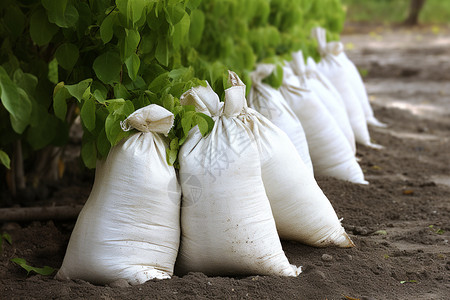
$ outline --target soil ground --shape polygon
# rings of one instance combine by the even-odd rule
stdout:
[[[59,268],[75,221],[57,222],[9,223],[3,224],[0,232],[9,233],[13,240],[12,245],[4,243],[0,259],[0,299],[265,299],[448,299],[450,294],[450,248],[448,243],[450,235],[450,62],[450,35],[447,29],[421,28],[415,30],[371,28],[362,33],[351,27],[343,37],[349,57],[367,74],[365,81],[377,119],[388,124],[388,128],[371,128],[371,135],[374,142],[384,145],[386,149],[379,151],[359,145],[358,152],[365,175],[370,184],[366,186],[353,184],[325,177],[318,178],[318,182],[332,203],[357,247],[350,249],[314,248],[291,242],[282,242],[290,263],[303,266],[304,271],[297,279],[267,276],[233,277],[208,277],[200,272],[161,281],[151,281],[139,286],[124,288],[92,285],[83,281],[59,282],[50,276],[30,275],[9,260],[14,257],[23,257],[32,265]],[[50,204],[83,202],[89,193],[92,176],[84,181],[75,178],[52,193]]]

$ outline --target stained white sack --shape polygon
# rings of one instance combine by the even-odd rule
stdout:
[[[274,65],[266,64],[259,64],[251,74],[252,84],[247,100],[249,106],[263,115],[279,128],[286,133],[294,145],[305,165],[313,172],[313,169],[306,138],[302,125],[293,111],[287,104],[280,92],[269,85],[261,81],[274,71]]]
[[[196,271],[211,275],[230,275],[247,274],[297,276],[300,272],[300,268],[290,265],[283,251],[261,177],[261,166],[256,142],[250,130],[238,117],[241,113],[245,103],[242,99],[232,99],[222,103],[209,85],[205,87],[200,86],[187,91],[180,99],[182,105],[195,105],[198,110],[213,117],[215,124],[210,134],[205,137],[201,136],[197,128],[192,129],[189,136],[181,148],[179,155],[181,184],[183,193],[181,218],[182,234],[179,255],[177,259],[176,270],[181,273]]]
[[[337,93],[337,98],[320,79],[319,75],[310,68],[308,72],[303,57],[302,51],[299,51],[292,53],[292,60],[289,64],[294,72],[299,78],[303,86],[314,92],[325,106],[336,121],[337,124],[344,134],[352,149],[354,154],[356,153],[355,137],[346,111],[345,105],[341,97]]]
[[[364,111],[363,100],[360,99],[352,86],[356,84],[349,72],[343,54],[343,45],[339,42],[326,43],[326,31],[322,28],[318,27],[312,29],[312,36],[318,40],[318,49],[321,56],[321,60],[318,65],[318,70],[326,76],[339,92],[345,104],[347,112],[355,137],[356,142],[373,148],[380,149],[384,147],[371,143],[370,136],[367,126],[367,121]]]
[[[128,128],[135,128],[139,131],[112,148],[105,161],[98,161],[95,180],[91,193],[79,216],[71,236],[64,260],[61,268],[56,276],[59,279],[81,279],[96,284],[106,284],[119,280],[125,280],[131,285],[141,284],[151,279],[163,279],[171,277],[178,250],[180,235],[180,209],[181,191],[174,168],[166,163],[166,143],[161,134],[168,134],[173,124],[174,117],[172,113],[157,105],[150,105],[134,112],[126,119],[123,125]]]
[[[251,130],[257,143],[261,161],[262,177],[266,193],[269,199],[279,235],[282,239],[298,241],[312,246],[323,247],[333,245],[343,247],[352,247],[353,243],[345,232],[331,204],[316,182],[313,175],[304,163],[287,135],[258,112],[244,106],[243,112],[238,116]],[[230,72],[230,81],[234,87],[226,91],[225,101],[245,101],[245,86],[235,73]]]
[[[368,182],[364,180],[363,172],[357,162],[351,147],[343,133],[330,113],[314,92],[301,86],[300,80],[288,65],[283,68],[283,83],[280,90],[287,103],[298,117],[304,129],[306,136],[314,170],[314,174],[319,175],[326,175],[340,179],[362,184],[367,184]]]

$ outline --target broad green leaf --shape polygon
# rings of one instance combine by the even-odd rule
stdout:
[[[104,44],[108,43],[112,38],[114,33],[113,28],[117,18],[117,14],[113,12],[105,18],[102,23],[100,27],[100,35],[102,40]]]
[[[81,157],[84,163],[88,168],[92,169],[96,167],[97,156],[97,152],[96,145],[94,140],[92,140],[87,142],[83,142],[81,149]]]
[[[17,264],[28,272],[26,273],[29,274],[30,272],[34,272],[41,275],[50,275],[54,273],[55,271],[55,269],[51,267],[47,266],[42,267],[44,268],[33,267],[27,264],[26,260],[21,258],[15,258],[11,259],[11,261]]]
[[[69,93],[65,87],[61,87],[63,88],[58,89],[54,95],[53,100],[53,107],[55,115],[55,116],[64,121],[66,117],[67,109],[67,104],[66,99],[70,98],[70,94]]]
[[[55,116],[48,113],[44,114],[39,123],[35,126],[30,126],[27,131],[26,138],[27,136],[27,142],[31,145],[34,150],[38,150],[43,148],[51,143],[55,138],[60,124],[56,116]]]
[[[193,111],[189,111],[191,112],[186,112],[183,116],[181,120],[181,123],[184,135],[187,135],[192,127],[192,122],[195,115],[195,112]]]
[[[99,153],[101,157],[106,157],[111,147],[111,144],[107,138],[105,128],[102,128],[97,138],[96,146],[97,146],[98,153]]]
[[[75,45],[71,43],[64,43],[58,47],[55,53],[55,56],[59,64],[60,65],[65,69],[70,71],[73,67],[77,61],[79,56],[79,51],[76,45]]]
[[[171,140],[170,143],[169,148],[172,149],[179,149],[179,145],[178,138],[175,138]]]
[[[97,76],[103,83],[108,84],[114,83],[120,81],[120,74],[122,66],[122,63],[118,54],[109,50],[108,52],[102,54],[96,58],[93,64],[93,68]]]
[[[10,114],[11,123],[14,130],[18,133],[22,133],[30,121],[31,112],[32,108],[32,104],[27,94],[23,89],[19,88],[13,83],[4,69],[0,65],[0,95],[1,101],[4,106]]]
[[[201,42],[202,37],[205,24],[205,18],[204,13],[200,10],[196,9],[191,12],[190,19],[189,38],[191,45],[196,46]]]
[[[183,17],[185,15],[185,11],[184,7],[182,3],[175,3],[177,4],[167,6],[167,11],[166,18],[168,23],[174,25],[175,25],[180,22],[180,21]]]
[[[187,39],[189,33],[190,23],[190,16],[186,13],[185,13],[182,19],[174,27],[172,38],[173,48],[175,49],[179,49],[182,45],[186,45]]]
[[[31,15],[30,22],[30,34],[32,39],[37,45],[42,46],[48,44],[58,30],[58,27],[48,21],[46,13],[43,9],[38,9]]]
[[[127,19],[127,20],[131,22],[131,24],[134,24],[140,20],[143,12],[145,11],[146,1],[147,0],[116,0],[116,4],[119,10]]]
[[[136,53],[132,53],[125,61],[126,67],[127,65],[128,74],[131,80],[136,80],[140,65],[140,60],[137,54]]]
[[[93,95],[96,100],[101,103],[102,103],[106,100],[108,91],[106,87],[101,83],[98,81],[94,81],[91,86],[91,91],[93,91]]]
[[[166,87],[169,82],[169,78],[168,76],[169,72],[166,72],[161,74],[152,81],[149,86],[149,90],[156,93],[161,91],[164,87]]]
[[[178,150],[172,149],[167,149],[166,152],[167,163],[170,165],[173,165],[175,162],[177,158],[178,154]]]
[[[202,0],[189,0],[187,3],[187,7],[192,10],[195,9],[201,4]]]
[[[48,67],[48,77],[49,81],[55,84],[57,84],[59,80],[58,79],[58,62],[56,58],[55,58],[49,62]]]
[[[21,69],[17,69],[14,73],[13,76],[13,80],[16,85],[21,88],[29,95],[34,95],[38,81],[37,77],[35,75],[28,73],[24,73]]]
[[[89,89],[92,82],[92,79],[85,79],[77,84],[71,85],[65,85],[65,87],[70,94],[70,95],[74,97],[80,102],[82,101],[84,93],[85,93],[87,89]]]
[[[195,118],[196,124],[197,124],[201,134],[204,136],[208,133],[208,122],[203,118],[198,115],[196,115]]]
[[[169,47],[167,38],[165,36],[161,35],[158,40],[158,43],[156,47],[155,53],[155,57],[159,63],[163,65],[164,66],[168,66],[169,62]]]
[[[173,111],[174,105],[174,97],[172,95],[168,94],[164,96],[163,101],[163,107],[170,111]]]
[[[77,22],[79,17],[78,11],[72,4],[68,3],[68,0],[42,0],[42,4],[46,9],[48,14],[48,18],[51,23],[54,23],[60,27],[67,28],[74,26]]]
[[[125,86],[121,84],[116,84],[114,87],[114,94],[115,98],[126,99],[127,99],[131,98],[131,94],[130,94]]]
[[[125,29],[125,35],[123,40],[121,40],[121,52],[123,61],[125,61],[128,57],[134,53],[136,53],[136,50],[140,40],[140,33],[135,30],[131,30]]]
[[[105,123],[105,127],[106,135],[108,139],[112,146],[116,145],[121,139],[127,135],[127,133],[123,131],[120,125],[120,121],[124,120],[125,116],[110,114],[106,119]]]
[[[6,168],[10,169],[10,159],[6,152],[5,152],[1,150],[0,151],[0,161]]]
[[[21,10],[17,5],[12,5],[7,9],[7,13],[5,13],[3,17],[6,27],[12,34],[15,38],[19,37],[22,33],[25,27],[25,24],[26,20],[25,16]]]
[[[92,132],[94,130],[95,126],[96,117],[95,110],[95,103],[92,99],[88,98],[90,99],[85,100],[81,109],[80,116],[82,121],[84,125],[88,130]]]
[[[202,136],[206,136],[209,132],[210,133],[214,126],[214,124],[215,124],[213,119],[205,114],[197,112],[196,115],[196,121],[199,127]]]

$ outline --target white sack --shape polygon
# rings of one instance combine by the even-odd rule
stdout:
[[[261,162],[263,183],[272,208],[278,232],[282,239],[292,240],[319,247],[334,245],[342,247],[352,247],[353,243],[345,232],[331,204],[318,185],[309,169],[303,162],[291,141],[284,132],[259,113],[250,108],[244,108],[245,113],[241,113],[239,117],[251,130],[257,142]],[[226,91],[225,101],[235,101],[236,98],[245,100],[245,86],[235,73],[230,72],[231,81],[234,82],[235,88]]]
[[[201,136],[197,128],[193,129],[180,150],[179,156],[180,168],[180,178],[183,192],[181,217],[182,233],[180,249],[176,267],[177,272],[184,273],[193,271],[213,275],[247,275],[251,274],[268,275],[297,276],[301,269],[290,265],[282,249],[262,180],[260,160],[256,143],[250,130],[238,117],[245,105],[245,101],[238,102],[233,99],[223,104],[209,86],[197,87],[186,92],[180,99],[183,105],[195,105],[198,110],[213,117],[215,124],[210,134],[205,137]]]
[[[247,100],[249,106],[263,115],[288,135],[306,166],[313,172],[313,169],[306,138],[302,125],[292,110],[287,104],[280,92],[269,85],[261,81],[273,72],[274,65],[264,64],[259,64],[254,72],[251,73],[252,85]]]
[[[158,105],[150,105],[134,112],[123,124],[141,131],[122,141],[112,149],[105,161],[98,161],[95,180],[91,193],[79,216],[72,234],[62,266],[56,277],[60,279],[81,279],[97,284],[107,284],[120,279],[134,285],[156,278],[161,279],[168,278],[172,275],[179,245],[180,231],[180,206],[181,192],[174,168],[166,163],[166,144],[161,134],[167,134],[171,129],[174,118],[173,114]]]
[[[346,138],[334,119],[324,105],[313,91],[302,88],[299,80],[290,67],[285,66],[283,69],[283,83],[280,90],[288,104],[296,114],[301,122],[305,132],[315,173],[317,175],[326,175],[356,183],[367,184],[368,182],[364,180],[363,172],[357,162],[352,149]]]
[[[299,77],[301,83],[308,89],[313,91],[318,97],[329,111],[344,134],[350,145],[354,154],[356,153],[355,137],[347,114],[344,102],[340,96],[336,97],[322,82],[317,74],[316,74],[310,68],[308,73],[303,57],[302,50],[291,54],[293,59],[290,63],[290,65],[295,74]]]
[[[382,146],[371,143],[362,101],[358,97],[353,88],[354,83],[347,69],[347,64],[342,61],[346,58],[342,55],[343,51],[343,45],[339,42],[326,43],[326,33],[324,29],[319,27],[312,30],[312,35],[317,39],[318,43],[319,52],[322,58],[318,65],[319,71],[325,75],[332,83],[339,92],[345,104],[347,112],[355,137],[356,142],[360,143],[367,146],[378,149],[382,149]]]

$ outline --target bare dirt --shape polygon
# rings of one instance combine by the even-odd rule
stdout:
[[[200,272],[161,281],[151,281],[139,286],[124,288],[114,288],[106,286],[95,286],[83,281],[59,282],[51,276],[30,275],[9,260],[14,257],[23,257],[32,265],[59,268],[75,221],[59,222],[5,223],[0,231],[10,234],[13,240],[12,245],[4,243],[0,259],[0,299],[257,299],[449,299],[450,291],[450,223],[450,55],[450,37],[448,29],[422,28],[411,30],[389,30],[376,28],[360,34],[348,29],[343,38],[349,57],[368,74],[365,79],[376,117],[390,126],[384,129],[370,128],[373,141],[386,146],[381,152],[359,145],[358,152],[366,178],[371,185],[363,186],[324,177],[318,178],[318,182],[332,203],[356,245],[354,249],[314,248],[291,242],[282,242],[290,263],[303,266],[304,271],[297,279],[267,276],[231,277],[208,277]],[[53,190],[51,203],[83,202],[89,193],[92,177],[87,174],[85,182],[72,178],[62,188]]]

